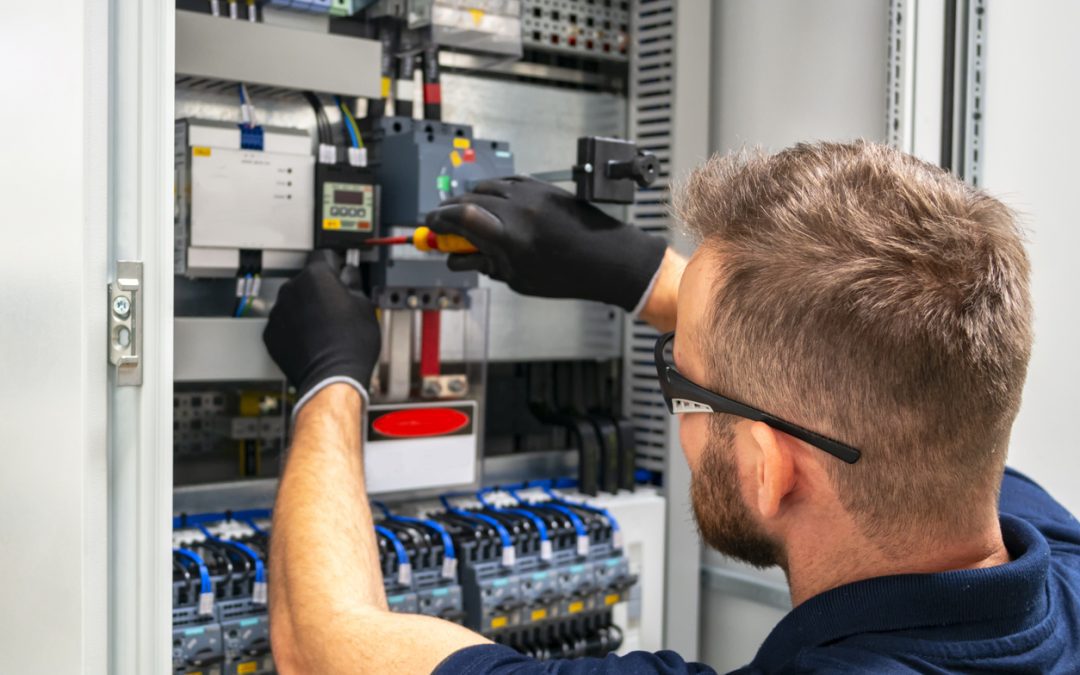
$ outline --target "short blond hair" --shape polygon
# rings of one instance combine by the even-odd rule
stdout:
[[[868,536],[921,532],[946,536],[968,531],[994,507],[1012,425],[1019,408],[1032,342],[1029,263],[1014,215],[1004,204],[939,168],[882,145],[860,142],[800,144],[771,156],[755,151],[713,157],[676,189],[675,213],[715,259],[720,279],[711,305],[710,332],[703,346],[711,369],[711,388],[863,450],[862,459],[851,466],[821,452],[840,499]]]

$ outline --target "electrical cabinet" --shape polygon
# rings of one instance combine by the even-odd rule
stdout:
[[[474,273],[450,272],[435,239],[410,246],[427,213],[484,181],[523,173],[549,177],[622,218],[634,218],[636,195],[663,195],[667,149],[655,140],[633,143],[635,75],[630,3],[604,9],[587,2],[538,3],[492,2],[470,15],[451,2],[263,3],[235,18],[202,3],[177,3],[174,156],[172,520],[173,672],[273,672],[265,600],[273,491],[288,441],[295,396],[264,351],[260,336],[280,285],[315,253],[338,256],[379,308],[384,348],[372,382],[364,434],[366,489],[378,502],[376,528],[390,609],[450,619],[528,653],[547,658],[662,646],[666,503],[658,488],[665,468],[651,459],[639,398],[656,384],[624,358],[628,321],[618,310],[589,303],[527,299]],[[263,37],[281,44],[280,72],[236,63],[246,49],[264,50]],[[327,76],[322,55],[371,52],[379,53],[350,61],[351,78]],[[510,59],[498,73],[487,70],[491,56]],[[374,77],[383,82],[376,94],[364,88]],[[639,224],[663,232],[663,223],[642,219]]]
[[[568,57],[525,40],[521,2],[487,3],[498,22],[482,22],[427,45],[422,24],[388,47],[361,13],[369,3],[328,3],[329,10],[259,1],[230,19],[230,4],[185,0],[163,3],[136,1],[81,14],[80,30],[67,30],[75,15],[53,16],[69,44],[85,44],[83,125],[58,125],[48,139],[86,131],[86,143],[57,172],[83,163],[87,183],[54,205],[65,223],[78,223],[77,235],[52,243],[81,249],[53,279],[82,274],[83,293],[66,294],[57,308],[80,297],[94,312],[64,312],[71,320],[37,345],[51,349],[62,335],[85,335],[74,371],[97,374],[61,384],[52,399],[67,401],[66,390],[97,393],[96,405],[71,413],[96,444],[79,444],[62,434],[66,473],[54,503],[66,520],[56,523],[78,552],[62,579],[83,589],[68,619],[83,628],[72,649],[57,649],[58,666],[113,673],[271,671],[264,592],[270,507],[296,397],[266,354],[259,338],[278,289],[315,248],[329,248],[363,271],[363,286],[380,305],[386,350],[371,389],[379,418],[413,410],[460,413],[469,422],[435,439],[394,440],[368,428],[371,488],[389,509],[379,520],[388,595],[396,607],[464,622],[524,649],[545,644],[545,631],[558,625],[581,636],[591,651],[663,647],[663,595],[669,483],[664,463],[670,423],[650,415],[650,374],[632,363],[631,335],[647,341],[648,330],[607,306],[526,298],[476,274],[449,278],[442,253],[370,248],[358,238],[320,238],[321,230],[383,237],[414,226],[438,200],[512,171],[533,174],[570,171],[581,136],[635,137],[643,128],[636,120],[634,25],[624,27],[623,58]],[[514,541],[514,563],[475,576],[517,592],[532,609],[499,614],[480,604],[466,564],[444,573],[445,553],[418,545],[417,533],[439,541],[435,528],[398,519],[452,520],[436,498],[449,492],[454,510],[496,514],[514,503],[530,515],[500,515],[528,535]],[[642,471],[632,493],[557,482],[578,475],[581,431],[594,428],[593,419],[621,420],[636,432],[607,446],[629,451],[607,455]],[[439,145],[435,174],[384,173],[381,140],[370,120],[412,119],[411,143]],[[397,223],[381,211],[415,177],[416,214]],[[660,231],[667,227],[636,204],[612,207],[615,214]],[[575,412],[574,428],[541,420],[531,410],[557,406]],[[540,485],[516,498],[499,492],[484,506],[478,491],[534,482]],[[513,25],[521,59],[492,44]],[[541,542],[534,524],[545,517],[564,540]],[[553,505],[571,511],[586,527],[590,546],[579,546],[574,520]],[[670,170],[665,141],[653,135],[649,148]],[[34,672],[39,661],[28,654],[10,662],[19,671]],[[449,24],[437,3],[427,3],[431,22]],[[384,3],[393,23],[401,6],[425,3]],[[666,186],[658,184],[638,195],[662,198]],[[453,130],[426,138],[428,122]],[[622,546],[614,545],[613,520],[623,526]],[[638,520],[651,523],[649,530],[630,535]],[[405,557],[415,563],[407,580],[401,570]],[[66,208],[82,200],[85,219]],[[304,92],[310,92],[323,111],[317,116]],[[624,9],[631,25],[640,13],[635,6]],[[40,466],[28,455],[16,468]]]

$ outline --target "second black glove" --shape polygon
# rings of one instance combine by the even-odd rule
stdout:
[[[294,413],[316,392],[331,382],[344,382],[367,390],[381,349],[381,333],[373,305],[359,290],[354,268],[348,267],[341,271],[339,261],[329,252],[315,252],[302,272],[282,286],[263,334],[264,341],[271,356],[298,392],[299,400]]]
[[[661,263],[667,245],[663,239],[613,218],[591,204],[579,200],[572,194],[544,182],[523,176],[481,182],[472,192],[450,200],[428,215],[426,225],[436,232],[461,235],[472,242],[480,253],[451,255],[447,264],[454,270],[478,270],[506,283],[513,289],[526,295],[593,300],[619,306],[629,311],[637,307]]]

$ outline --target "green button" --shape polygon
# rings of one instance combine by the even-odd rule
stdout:
[[[449,175],[441,175],[437,177],[437,189],[441,192],[451,192],[451,180]]]

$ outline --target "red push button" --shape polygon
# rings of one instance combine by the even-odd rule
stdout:
[[[474,163],[476,159],[476,154],[473,148],[468,148],[463,151],[462,156],[464,162],[469,163]]]
[[[373,429],[380,435],[393,438],[419,438],[446,435],[459,431],[469,425],[469,417],[465,413],[449,408],[420,408],[394,411],[381,416],[372,422]]]

